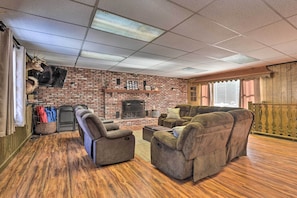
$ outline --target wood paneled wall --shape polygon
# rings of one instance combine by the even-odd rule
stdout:
[[[28,104],[26,112],[26,125],[23,127],[17,127],[15,133],[11,135],[3,137],[0,138],[0,173],[5,168],[10,161],[20,149],[22,146],[31,135],[32,133],[32,106]]]
[[[271,78],[261,78],[260,87],[261,98],[262,102],[270,103],[275,104],[296,104],[297,102],[297,62],[292,62],[290,63],[286,63],[277,65],[269,66],[268,65],[269,70],[273,71],[273,74]]]

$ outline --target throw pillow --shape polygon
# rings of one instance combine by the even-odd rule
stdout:
[[[172,128],[173,134],[177,139],[179,135],[181,132],[182,132],[185,127],[186,126],[176,126],[178,127],[174,127]]]
[[[178,119],[180,119],[180,108],[168,108],[167,111],[167,118]]]

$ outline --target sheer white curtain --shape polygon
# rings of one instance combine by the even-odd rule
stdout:
[[[15,76],[14,80],[15,79],[14,83],[15,91],[14,97],[15,105],[14,118],[16,126],[21,127],[25,126],[26,122],[25,118],[26,112],[26,89],[25,85],[26,73],[26,52],[23,46],[19,46],[14,48]]]
[[[0,30],[0,80],[1,78],[0,85],[0,93],[1,91],[0,98],[0,137],[12,134],[15,130],[14,119],[14,113],[13,82],[13,77],[12,79],[13,73],[13,37],[12,33],[10,29],[6,29],[6,30],[2,32]]]

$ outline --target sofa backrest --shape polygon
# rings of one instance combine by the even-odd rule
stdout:
[[[234,125],[230,135],[230,137],[227,144],[227,162],[229,162],[235,158],[237,157],[246,155],[247,150],[248,136],[250,132],[253,122],[254,118],[254,114],[250,111],[246,109],[238,109],[236,110],[232,110],[228,112],[233,116],[234,120]]]
[[[175,108],[179,108],[180,110],[180,117],[188,116],[190,111],[191,105],[187,104],[179,104],[178,106],[177,104]]]
[[[182,132],[179,136],[177,140],[177,147],[176,145],[177,150],[182,150],[187,160],[193,159],[198,156],[205,155],[213,152],[217,150],[224,151],[226,150],[226,145],[230,135],[234,122],[234,118],[230,113],[224,112],[215,112],[211,113],[203,114],[196,115],[188,125],[184,128]]]

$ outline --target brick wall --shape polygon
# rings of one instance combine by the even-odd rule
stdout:
[[[82,69],[67,67],[60,67],[67,70],[67,74],[63,88],[46,87],[40,86],[37,90],[36,97],[41,104],[47,106],[56,106],[56,107],[67,104],[71,105],[84,104],[88,105],[89,108],[94,109],[95,113],[100,116],[105,117],[108,119],[115,119],[117,111],[121,113],[121,101],[129,99],[138,99],[145,100],[145,104],[146,110],[151,110],[153,107],[161,112],[166,112],[167,107],[173,107],[177,104],[183,103],[187,103],[187,92],[186,94],[187,87],[186,80],[175,78],[161,77],[155,76],[125,73],[113,72],[90,69]],[[144,90],[144,82],[145,80],[147,85],[157,88],[160,92],[151,94],[139,93],[104,93],[101,89],[105,87],[109,89],[125,89],[127,80],[137,81],[139,90]],[[120,79],[120,85],[117,85],[117,79]],[[177,89],[172,90],[172,86]]]

